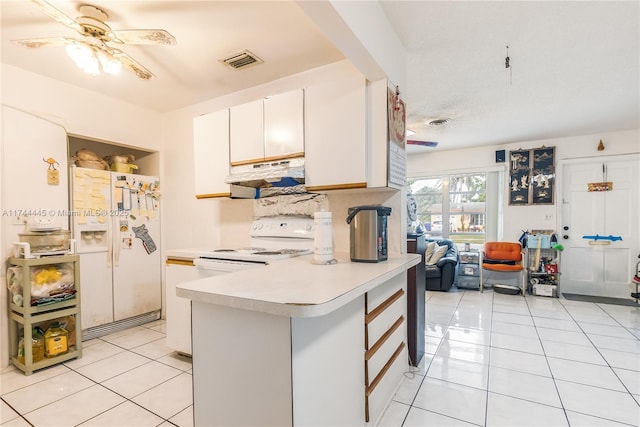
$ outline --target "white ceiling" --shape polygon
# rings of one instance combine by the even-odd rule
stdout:
[[[439,150],[640,128],[640,1],[585,1],[495,2],[483,1],[381,1],[382,8],[407,49],[407,86],[400,89],[408,108],[407,127],[417,132],[411,139],[439,141]],[[60,47],[29,49],[10,44],[11,39],[78,35],[73,31],[50,19],[28,0],[1,0],[1,62],[162,112],[170,111],[342,59],[344,55],[335,48],[293,1],[89,1],[110,13],[108,22],[113,29],[164,28],[177,38],[177,46],[126,46],[119,47],[157,75],[152,81],[142,81],[131,73],[93,78],[78,70]],[[217,60],[245,49],[251,50],[266,63],[235,72]],[[50,1],[57,8],[75,19],[80,1]],[[425,120],[448,116],[452,121],[439,129],[424,125]],[[505,68],[506,45],[509,45],[510,69]],[[409,149],[418,152],[431,149]]]

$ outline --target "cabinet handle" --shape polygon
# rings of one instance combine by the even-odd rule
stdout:
[[[371,383],[366,389],[365,395],[366,397],[370,396],[373,391],[397,358],[405,347],[405,343],[401,342],[400,344],[387,362],[383,367],[379,373],[374,379]]]
[[[401,288],[370,312],[365,315],[365,325],[370,323],[397,300],[402,297],[405,293],[404,289]]]
[[[402,314],[394,323],[376,342],[372,347],[365,352],[365,361],[370,360],[373,356],[382,346],[396,330],[400,327],[404,320],[404,316]]]

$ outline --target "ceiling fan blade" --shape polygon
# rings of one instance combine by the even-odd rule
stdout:
[[[160,29],[152,29],[148,30],[122,30],[112,31],[108,33],[109,38],[114,42],[124,44],[160,45],[176,45],[177,43],[175,38],[171,34],[164,30]]]
[[[34,3],[37,4],[44,13],[56,21],[64,25],[81,33],[83,30],[80,24],[50,4],[46,1],[42,0],[30,0]]]
[[[42,38],[24,39],[12,40],[11,42],[16,45],[24,47],[33,48],[38,48],[48,46],[54,46],[67,44],[74,39],[67,38],[63,37],[51,37],[49,38]]]
[[[149,80],[155,76],[147,69],[128,55],[120,50],[111,47],[110,51],[111,55],[121,62],[128,68],[136,74],[140,79]]]
[[[414,145],[429,147],[436,147],[438,144],[438,142],[429,141],[411,140],[406,140],[407,144]]]

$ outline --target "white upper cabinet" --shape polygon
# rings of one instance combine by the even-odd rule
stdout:
[[[225,179],[229,173],[229,110],[225,109],[217,112],[206,114],[193,118],[194,144],[194,156],[195,190],[197,198],[220,197],[230,197],[230,185],[225,183]]]
[[[306,186],[311,190],[318,191],[342,188],[367,188],[367,167],[366,130],[367,126],[366,95],[366,79],[349,63],[340,63],[327,67],[322,79],[307,86],[305,94],[305,152]]]
[[[276,160],[285,157],[300,157],[304,156],[304,94],[303,90],[296,90],[272,96],[264,99],[264,156],[265,160]]]
[[[242,164],[253,163],[263,161],[264,157],[264,120],[263,99],[232,107],[230,109],[230,162],[232,166]]]
[[[304,156],[304,91],[300,89],[275,95],[262,99],[230,108],[230,162],[231,166]]]

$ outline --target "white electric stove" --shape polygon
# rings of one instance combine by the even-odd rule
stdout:
[[[279,260],[312,253],[314,244],[313,235],[313,219],[309,217],[279,217],[259,218],[252,223],[250,229],[250,247],[222,248],[197,252],[202,263],[214,263],[218,261],[243,261],[251,263],[267,263]]]
[[[167,314],[167,345],[184,354],[191,355],[191,309],[189,300],[177,296],[175,290],[178,283],[254,268],[261,268],[272,262],[312,253],[314,243],[313,218],[307,217],[283,216],[257,219],[251,224],[249,232],[249,246],[233,248],[203,249],[188,249],[177,251],[169,251],[166,266]]]

